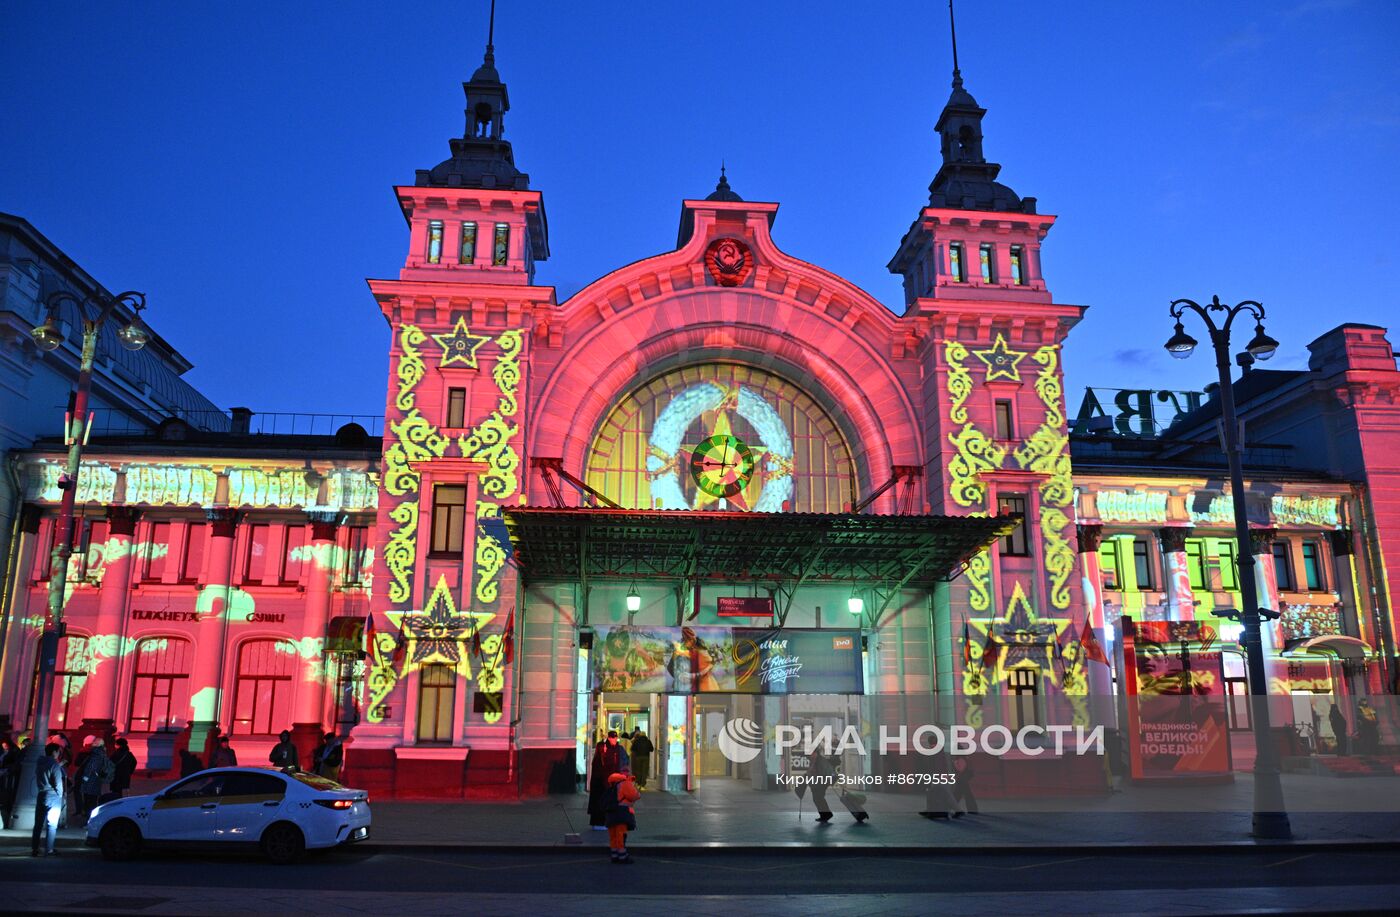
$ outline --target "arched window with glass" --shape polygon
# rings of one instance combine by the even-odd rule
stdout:
[[[239,647],[232,733],[246,735],[274,735],[291,727],[291,708],[293,684],[298,658],[295,645],[283,639],[253,639],[245,642]]]
[[[175,731],[182,727],[189,698],[189,680],[192,657],[190,640],[178,637],[147,637],[136,645],[132,701],[128,727],[130,732],[150,732]]]

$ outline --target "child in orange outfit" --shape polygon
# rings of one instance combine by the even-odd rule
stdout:
[[[631,864],[632,858],[626,847],[626,839],[629,830],[637,830],[633,805],[640,797],[640,792],[628,767],[609,777],[609,797],[606,818],[609,835],[611,861],[615,864]]]

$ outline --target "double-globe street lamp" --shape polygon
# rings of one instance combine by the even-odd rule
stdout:
[[[1216,358],[1224,444],[1229,467],[1236,533],[1242,604],[1237,617],[1243,627],[1243,641],[1246,656],[1252,721],[1255,740],[1253,836],[1264,838],[1291,838],[1291,827],[1284,803],[1277,749],[1272,740],[1267,684],[1261,638],[1261,618],[1278,616],[1260,610],[1254,572],[1243,477],[1242,455],[1230,369],[1230,332],[1236,318],[1245,313],[1255,320],[1255,334],[1244,349],[1251,359],[1269,360],[1280,345],[1264,332],[1265,309],[1258,301],[1244,301],[1228,307],[1215,296],[1204,306],[1186,298],[1173,301],[1169,311],[1176,322],[1175,332],[1165,347],[1174,358],[1186,359],[1199,343],[1185,332],[1181,319],[1188,309],[1196,313],[1206,323]]]
[[[139,316],[146,305],[145,294],[131,290],[115,296],[92,295],[82,298],[66,291],[57,291],[46,298],[46,320],[31,331],[31,337],[40,351],[53,352],[66,340],[58,312],[63,301],[71,302],[83,324],[82,345],[77,378],[63,432],[68,449],[66,466],[58,481],[62,496],[51,557],[46,622],[41,639],[31,743],[23,759],[14,813],[15,828],[32,827],[35,809],[34,769],[49,739],[49,714],[57,665],[57,649],[65,630],[63,619],[69,560],[73,550],[73,522],[82,453],[86,438],[89,394],[100,332],[120,305],[133,312],[130,321],[115,334],[122,347],[134,351],[143,348],[151,335]]]

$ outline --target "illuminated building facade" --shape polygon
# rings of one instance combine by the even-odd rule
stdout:
[[[468,127],[444,162],[395,190],[410,232],[400,276],[369,283],[391,332],[382,444],[263,442],[276,456],[211,442],[118,456],[95,446],[81,499],[124,564],[73,590],[71,629],[90,641],[76,656],[83,720],[161,736],[147,699],[186,690],[163,722],[173,728],[219,722],[260,752],[278,729],[353,722],[348,769],[356,785],[401,796],[508,797],[571,781],[598,728],[645,726],[657,747],[654,777],[673,790],[712,775],[762,780],[716,756],[716,735],[731,716],[847,722],[860,696],[1011,695],[1031,717],[1040,698],[1111,693],[1110,668],[1084,658],[1085,623],[1112,650],[1116,619],[1194,621],[1235,600],[1220,456],[1210,454],[1211,401],[1198,399],[1162,436],[1099,436],[1092,404],[1072,423],[1062,387],[1064,344],[1085,308],[1055,302],[1042,273],[1041,246],[1056,220],[1002,183],[982,152],[983,111],[956,76],[938,125],[943,162],[888,267],[905,281],[899,314],[844,279],[782,251],[772,236],[779,205],[742,200],[723,175],[710,196],[682,201],[676,248],[611,271],[561,303],[534,275],[550,251],[545,206],[502,135],[509,98],[490,54],[465,86]],[[1285,615],[1270,633],[1271,690],[1381,691],[1392,650],[1384,555],[1400,532],[1400,505],[1387,503],[1385,443],[1396,442],[1400,380],[1382,330],[1346,325],[1314,343],[1314,366],[1297,374],[1249,373],[1239,387],[1255,453],[1248,457],[1266,593]],[[17,640],[31,640],[44,584],[15,582]],[[24,653],[14,653],[4,684],[13,723],[24,721]],[[36,449],[25,468],[30,503],[52,510],[44,456]],[[208,540],[192,562],[185,545],[200,526]],[[26,543],[32,557],[46,538],[42,520]]]

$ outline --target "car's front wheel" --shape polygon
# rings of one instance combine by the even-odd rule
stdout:
[[[275,864],[287,864],[295,862],[303,856],[306,848],[304,836],[298,827],[288,822],[277,822],[264,831],[261,841],[262,852]]]
[[[99,835],[99,845],[104,858],[113,861],[123,861],[132,859],[139,853],[142,839],[138,825],[127,819],[117,819],[104,826]]]

